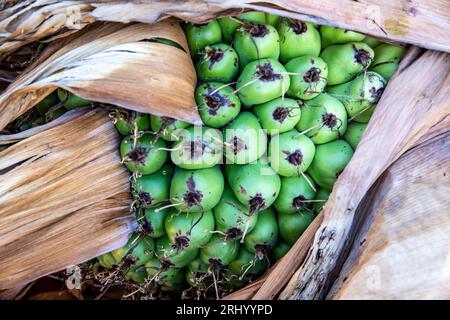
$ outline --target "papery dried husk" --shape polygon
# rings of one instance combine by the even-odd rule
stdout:
[[[135,219],[130,213],[130,204],[129,175],[126,169],[120,162],[118,151],[119,137],[105,110],[97,108],[92,110],[77,110],[66,113],[59,124],[39,127],[33,135],[11,145],[0,153],[0,289],[12,288],[22,285],[42,276],[88,260],[123,245],[136,225]],[[17,141],[18,137],[0,136],[2,144]]]
[[[0,131],[13,120],[28,110],[58,87],[64,88],[88,100],[109,103],[142,112],[168,116],[194,123],[201,123],[193,96],[196,83],[196,76],[183,31],[177,22],[168,20],[154,25],[138,24],[127,25],[116,23],[101,23],[93,25],[76,34],[55,43],[0,96]],[[178,43],[184,50],[160,43],[146,41],[155,38],[166,38]]]

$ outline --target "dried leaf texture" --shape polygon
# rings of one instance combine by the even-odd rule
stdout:
[[[56,42],[19,78],[0,96],[0,130],[4,128],[7,124],[32,107],[50,93],[57,87],[62,87],[86,99],[105,103],[109,103],[138,111],[168,116],[194,123],[200,122],[193,95],[196,83],[196,74],[187,47],[185,36],[177,21],[169,20],[153,25],[139,24],[97,23],[78,33]],[[168,45],[147,41],[155,38],[166,38],[178,43],[184,50]]]
[[[361,32],[385,39],[410,43],[427,48],[445,51],[450,51],[450,6],[447,0],[418,0],[414,1],[388,0],[353,1],[349,0],[337,1],[333,0],[311,1],[292,0],[288,1],[257,1],[253,0],[239,1],[231,0],[220,1],[216,0],[162,1],[144,0],[140,1],[106,0],[60,1],[55,0],[24,0],[0,13],[0,55],[14,50],[20,46],[55,34],[59,31],[68,32],[80,29],[95,21],[137,22],[154,23],[171,16],[197,23],[201,23],[221,15],[239,12],[244,9],[265,11],[302,20],[340,27]]]
[[[85,261],[124,244],[136,223],[129,210],[130,204],[129,177],[128,173],[121,163],[118,151],[119,138],[105,111],[101,109],[85,110],[68,112],[64,123],[56,126],[52,125],[38,133],[12,145],[0,153],[0,289],[12,288],[31,281],[39,277]],[[9,140],[2,136],[2,144]],[[12,137],[12,141],[16,141],[17,137]]]

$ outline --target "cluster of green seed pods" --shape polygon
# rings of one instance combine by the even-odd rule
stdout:
[[[189,49],[196,68],[198,83],[194,96],[204,126],[195,126],[179,120],[118,109],[114,111],[115,126],[123,138],[120,148],[122,161],[132,174],[131,185],[134,209],[140,226],[124,247],[98,257],[98,264],[107,269],[119,268],[127,278],[156,290],[217,297],[242,287],[264,274],[272,264],[283,257],[307,228],[326,202],[339,175],[350,161],[387,82],[394,72],[405,50],[356,32],[299,21],[259,12],[248,12],[235,17],[225,17],[200,25],[184,24]]]

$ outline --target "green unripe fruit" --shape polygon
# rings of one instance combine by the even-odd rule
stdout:
[[[269,58],[277,60],[280,54],[279,36],[277,31],[272,25],[248,23],[241,26],[236,32],[234,40],[234,47],[238,54],[240,63],[241,69],[249,63],[253,61]]]
[[[323,50],[320,56],[326,63],[328,66],[328,85],[335,85],[344,83],[351,80],[360,73],[368,68],[374,57],[374,52],[371,47],[364,43],[354,42],[340,45],[333,45],[328,47]]]
[[[202,262],[207,264],[214,269],[224,267],[230,264],[236,257],[239,251],[239,243],[235,240],[226,240],[222,235],[214,234],[208,243],[199,250],[199,256]]]
[[[151,174],[159,170],[165,163],[168,157],[168,153],[165,149],[166,146],[163,140],[159,139],[154,135],[149,133],[145,133],[140,137],[136,139],[136,145],[134,145],[134,139],[132,136],[128,136],[123,139],[120,146],[120,151],[122,158],[122,160],[127,168],[132,172],[138,172],[144,175]]]
[[[114,258],[110,252],[97,257],[97,259],[100,265],[105,268],[107,269],[111,269],[117,262]]]
[[[267,137],[262,128],[260,123],[255,115],[250,112],[243,112],[224,129],[225,147],[225,157],[229,162],[239,164],[245,164],[250,163],[260,158],[267,151]]]
[[[208,268],[209,268],[208,264],[204,263],[199,257],[197,257],[189,263],[186,267],[185,278],[188,284],[193,287],[201,289],[206,289],[210,282],[210,278]]]
[[[33,127],[39,126],[45,124],[45,117],[43,116],[41,116],[37,118],[33,121],[32,120],[31,127]]]
[[[289,214],[279,213],[278,215],[279,233],[280,237],[288,244],[292,246],[298,239],[301,235],[307,228],[313,220],[315,216],[314,214],[305,211],[299,213],[293,214]]]
[[[165,225],[168,238],[175,249],[186,248],[198,248],[206,244],[210,240],[215,225],[213,211],[205,211],[203,214],[199,212],[195,213],[173,213],[167,217]]]
[[[161,138],[167,141],[176,141],[178,138],[177,134],[179,130],[191,126],[191,124],[183,121],[163,116],[161,117],[155,115],[151,115],[150,118],[151,125],[151,129],[159,135],[161,136]]]
[[[171,243],[168,237],[165,235],[156,240],[155,253],[157,258],[165,265],[177,268],[183,268],[189,263],[197,256],[198,252],[198,248],[189,247],[185,247],[181,246],[177,247],[176,244]]]
[[[222,42],[222,34],[221,29],[219,24],[216,20],[212,20],[207,23],[199,25],[195,25],[188,23],[185,28],[186,36],[190,52],[193,59],[196,59],[200,53],[202,49],[209,45],[217,44]]]
[[[316,144],[321,144],[329,142],[342,136],[347,131],[347,112],[345,107],[339,100],[328,94],[324,93],[311,100],[310,100],[302,106],[302,116],[296,127],[298,131],[303,132]]]
[[[301,109],[298,101],[288,98],[283,99],[281,98],[276,98],[268,102],[255,106],[253,110],[254,113],[258,118],[263,129],[267,130],[267,133],[271,135],[277,134],[289,131],[295,127],[301,117]]]
[[[280,176],[297,176],[306,171],[313,160],[315,152],[315,146],[312,140],[305,135],[300,133],[296,130],[292,130],[273,137],[272,136],[269,147],[269,155],[272,167]]]
[[[229,43],[233,40],[236,31],[241,25],[240,23],[228,17],[220,18],[219,17],[218,21],[222,30],[223,36],[226,42]],[[248,21],[246,22],[251,22],[259,24],[266,24],[266,15],[262,12],[249,12],[236,16],[235,18],[243,22]]]
[[[236,87],[238,92],[238,95],[244,105],[248,106],[252,106],[256,104],[261,104],[269,101],[275,98],[280,97],[289,89],[290,83],[290,77],[286,73],[286,69],[277,61],[273,59],[267,59],[259,61],[253,61],[246,65],[238,79]]]
[[[281,177],[281,188],[280,193],[274,204],[275,209],[280,213],[291,214],[297,213],[304,210],[308,209],[310,202],[307,200],[311,200],[315,198],[316,192],[311,186],[310,184],[314,185],[311,178],[305,174],[305,176],[287,177]]]
[[[354,117],[354,120],[358,122],[366,122],[369,120],[372,110],[370,110],[379,100],[383,92],[387,82],[377,73],[370,71],[360,75],[350,82],[328,88],[327,91],[341,101],[344,105],[347,111],[348,117]],[[361,116],[366,116],[365,118],[361,118]],[[367,118],[366,114],[370,115]]]
[[[147,274],[144,266],[131,266],[127,272],[126,271],[125,277],[126,279],[131,280],[137,283],[144,283],[147,278],[148,275]]]
[[[210,168],[216,165],[222,161],[223,146],[221,133],[218,129],[214,129],[206,127],[192,126],[186,129],[183,129],[178,132],[179,139],[173,146],[171,153],[171,159],[174,164],[183,169],[201,169]]]
[[[357,145],[358,145],[365,130],[368,124],[364,123],[350,123],[348,126],[347,131],[344,136],[343,138],[351,145],[353,149],[356,149]]]
[[[280,39],[280,61],[284,64],[294,58],[306,55],[311,55],[316,57],[320,54],[321,46],[321,39],[318,31],[311,23],[293,20],[288,18],[282,18],[277,28]]]
[[[60,117],[68,111],[65,107],[61,107],[52,111],[48,111],[45,116],[45,121],[48,122],[49,122],[56,119]]]
[[[315,198],[316,202],[313,203],[313,208],[316,213],[316,214],[320,212],[326,201],[329,198],[330,192],[322,188],[318,190],[318,191]]]
[[[331,142],[317,146],[314,159],[308,171],[308,172],[315,182],[324,189],[331,192],[334,184],[340,174],[344,169],[353,155],[353,150],[349,144],[343,140],[336,140]]]
[[[81,107],[90,106],[91,102],[71,93],[63,89],[59,88],[57,91],[57,96],[58,94],[59,99],[63,104],[66,109],[69,110],[75,109]]]
[[[170,185],[173,173],[173,166],[169,164],[165,164],[164,166],[155,173],[148,175],[144,175],[138,178],[132,182],[132,191],[133,199],[137,202],[139,207],[148,208],[159,204],[164,201],[168,200],[169,196]]]
[[[252,253],[256,253],[259,255],[267,255],[270,251],[277,241],[278,237],[278,226],[276,216],[274,210],[270,208],[265,210],[258,213],[258,221],[255,227],[252,232],[247,235],[244,240],[244,247]]]
[[[275,27],[279,24],[281,17],[277,15],[268,13],[265,13],[266,21],[265,23],[271,25]]]
[[[287,254],[291,247],[290,245],[285,242],[281,240],[279,240],[275,245],[272,250],[272,253],[276,261],[277,261],[284,257],[285,254]]]
[[[229,267],[232,273],[239,277],[240,279],[251,280],[255,280],[257,277],[262,275],[267,270],[268,266],[267,259],[263,258],[261,259],[243,247],[241,247],[237,256],[230,264]]]
[[[327,64],[319,57],[308,55],[304,55],[304,56],[292,59],[284,66],[288,72],[298,74],[296,75],[290,75],[290,86],[287,95],[305,100],[309,100],[319,95],[324,89],[327,83],[328,69]]]
[[[367,44],[371,47],[374,48],[379,45],[383,43],[382,41],[370,36],[366,36],[363,40],[357,40],[363,42]]]
[[[53,92],[42,100],[37,104],[36,104],[35,108],[41,116],[45,116],[47,112],[48,112],[50,108],[58,104],[60,101],[56,92]]]
[[[121,135],[126,136],[134,133],[136,123],[136,128],[138,132],[143,131],[148,131],[150,128],[150,122],[149,118],[147,114],[139,113],[134,111],[123,109],[118,109],[114,116],[115,120],[115,125],[117,130]]]
[[[143,236],[137,233],[133,233],[125,246],[121,248],[112,251],[111,254],[117,263],[125,261],[130,261],[132,265],[138,266],[146,263],[154,254],[155,246],[154,239],[148,236]]]
[[[243,165],[229,165],[225,167],[225,169],[227,180],[231,188],[237,199],[249,209],[249,213],[253,214],[272,205],[279,193],[281,185],[280,178],[269,165],[266,159],[261,158],[254,163]]]
[[[149,278],[154,280],[156,284],[160,287],[162,291],[176,291],[180,290],[184,279],[184,273],[182,269],[169,266],[165,265],[159,261],[159,260],[155,257],[149,261],[145,265],[145,269],[147,273]]]
[[[138,210],[138,220],[141,224],[146,235],[147,235],[153,238],[158,238],[163,236],[166,234],[165,227],[165,222],[166,218],[170,211],[169,209],[156,210],[158,208],[150,208],[146,209],[142,209]]]
[[[226,44],[215,44],[204,48],[196,65],[196,70],[199,82],[208,82],[214,81],[226,83],[233,81],[237,75],[239,70],[239,60],[236,51],[230,46]]]
[[[358,42],[363,40],[366,36],[363,34],[356,32],[340,28],[322,25],[320,27],[320,31],[322,43],[322,48],[325,48],[333,44],[344,44],[350,42]]]
[[[221,128],[237,117],[241,109],[241,102],[232,88],[221,83],[217,82],[210,82],[198,86],[195,92],[195,97],[201,119],[205,125],[214,128]]]
[[[257,222],[257,214],[250,215],[248,208],[247,208],[237,200],[230,188],[226,185],[221,199],[218,205],[213,209],[215,218],[216,230],[226,234],[226,240],[232,240],[239,239],[246,233],[251,232]]]
[[[389,44],[381,44],[374,49],[375,55],[374,61],[371,65],[370,70],[376,72],[382,76],[388,82],[392,76],[395,72],[401,59],[406,53],[406,48],[393,45]]]
[[[194,170],[187,170],[176,168],[172,181],[170,191],[170,196],[172,204],[178,211],[191,212],[208,211],[215,207],[220,200],[224,187],[224,178],[219,166],[216,166],[211,168]]]

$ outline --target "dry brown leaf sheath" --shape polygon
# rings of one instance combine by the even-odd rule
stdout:
[[[136,223],[130,212],[129,174],[121,163],[118,152],[119,136],[103,109],[73,111],[63,116],[65,122],[57,126],[44,126],[38,133],[11,146],[0,153],[0,289],[11,288],[31,281],[39,277],[85,261],[122,245],[126,242]],[[6,143],[9,137],[0,136],[1,143]]]
[[[177,22],[169,20],[154,25],[136,24],[126,25],[115,23],[97,24],[54,44],[48,51],[0,96],[0,131],[13,120],[28,110],[57,87],[63,87],[86,99],[105,103],[109,103],[142,112],[168,116],[194,123],[200,121],[193,95],[196,83],[196,74],[187,47],[183,31]],[[180,44],[184,50],[160,43],[146,41],[155,38],[167,38]]]

